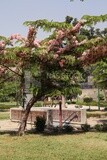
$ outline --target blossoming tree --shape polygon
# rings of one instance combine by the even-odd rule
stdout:
[[[35,80],[32,84],[32,91],[33,95],[27,104],[25,110],[19,129],[19,135],[23,134],[25,129],[27,120],[30,110],[34,103],[42,98],[47,95],[64,94],[64,95],[69,94],[74,91],[74,89],[78,88],[78,83],[79,77],[84,65],[88,65],[98,60],[102,57],[107,56],[107,47],[105,38],[94,38],[89,40],[85,37],[83,38],[79,37],[79,32],[81,27],[101,21],[107,21],[107,15],[102,16],[83,16],[80,21],[79,21],[74,25],[68,22],[50,22],[46,20],[28,21],[24,23],[29,26],[29,30],[26,38],[21,36],[20,34],[14,34],[7,38],[1,36],[0,47],[0,75],[5,74],[8,69],[18,75],[21,79],[21,88],[23,92],[24,84],[24,72],[26,69],[30,71],[32,75]],[[36,38],[38,28],[42,28],[45,31],[51,31],[51,35],[43,40],[39,42]],[[15,67],[14,71],[10,68]]]

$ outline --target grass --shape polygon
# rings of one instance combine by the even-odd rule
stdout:
[[[103,117],[107,117],[107,111],[97,111],[89,110],[91,111],[87,111],[87,118],[92,117],[102,118]]]
[[[11,113],[7,112],[1,112],[0,110],[0,120],[4,120],[9,119],[9,114]]]
[[[93,106],[97,106],[98,104],[98,102],[97,101],[93,101],[88,104],[88,103],[81,101],[77,101],[76,104],[79,105],[83,105],[90,106],[88,105]],[[100,102],[100,107],[107,107],[107,102],[103,101]]]
[[[9,109],[13,107],[16,107],[16,102],[0,102],[0,109]]]
[[[10,108],[15,106],[16,102],[0,102],[0,120],[5,120],[11,118],[9,117],[10,115],[9,110]]]
[[[28,134],[23,137],[19,137],[12,134],[0,132],[0,160],[30,160],[28,159],[35,160],[85,160],[102,160],[100,159],[106,160],[107,154],[107,133],[96,132],[78,133],[73,134],[53,135],[32,134]],[[9,112],[0,112],[0,120],[7,119],[9,119]],[[101,112],[97,111],[97,114],[103,114],[103,112]],[[96,114],[96,110],[94,113],[93,114]],[[92,114],[90,111],[89,114]]]
[[[0,102],[0,105],[16,105],[16,102],[12,101],[13,102]]]
[[[0,160],[30,160],[28,159],[35,160],[84,160],[102,160],[100,159],[106,160],[107,154],[107,137],[106,133],[101,133],[87,132],[89,133],[74,134],[68,135],[48,136],[29,134],[31,135],[26,135],[23,137],[11,136],[7,134],[1,135],[0,136]]]

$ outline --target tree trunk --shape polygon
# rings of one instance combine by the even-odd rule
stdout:
[[[21,135],[19,136],[24,135],[25,130],[27,121],[30,111],[30,110],[34,104],[38,99],[37,97],[33,96],[28,103],[24,112],[24,115],[23,115],[21,123],[18,131],[18,135]]]
[[[59,127],[62,128],[62,102],[60,100],[59,105]]]

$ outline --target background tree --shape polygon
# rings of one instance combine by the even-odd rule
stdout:
[[[86,75],[87,78],[87,75],[92,75],[93,77],[94,83],[97,88],[103,90],[105,95],[105,99],[107,100],[107,96],[106,89],[107,89],[106,82],[107,76],[106,71],[107,73],[106,69],[107,71],[107,62],[106,58],[101,57],[101,61],[96,62],[94,65],[91,65],[87,67],[86,66],[86,70],[83,75]],[[107,36],[107,28],[105,28],[102,30],[101,30],[98,28],[90,27],[90,25],[88,30],[88,28],[84,28],[80,29],[80,33],[81,37],[82,37],[86,36],[89,40],[93,38],[104,38],[106,42]],[[94,61],[94,58],[93,59]]]
[[[104,91],[104,93],[106,101],[107,101],[107,91],[106,93],[107,87],[107,59],[105,59],[101,60],[101,61],[96,63],[94,66],[94,68],[95,68],[93,72],[94,82],[96,86],[100,89]]]
[[[80,74],[83,70],[83,65],[88,65],[95,62],[103,57],[107,57],[107,52],[106,41],[105,37],[88,39],[85,36],[83,40],[79,38],[79,34],[80,28],[84,25],[96,23],[100,21],[105,21],[107,18],[107,14],[102,16],[85,16],[79,21],[74,25],[69,23],[63,22],[52,22],[54,21],[49,22],[46,20],[28,21],[23,24],[29,25],[29,29],[28,33],[27,38],[25,38],[18,34],[12,35],[8,38],[1,37],[2,41],[0,43],[0,61],[3,67],[5,63],[4,69],[11,66],[15,66],[15,72],[21,79],[22,84],[24,84],[24,72],[26,69],[30,71],[35,80],[35,83],[32,83],[32,88],[33,96],[28,103],[25,110],[19,130],[19,134],[23,134],[25,129],[28,116],[31,108],[37,100],[39,100],[45,96],[56,94],[62,95],[66,95],[72,93],[73,88],[79,87],[78,83]],[[40,42],[36,39],[37,29],[41,28],[45,31],[52,31],[52,33],[49,37],[45,39]],[[17,46],[13,44],[14,38],[18,44]],[[12,47],[8,47],[9,44]],[[24,86],[22,85],[22,91]]]
[[[90,106],[90,105],[93,100],[93,98],[91,97],[84,97],[83,100],[89,107],[89,111],[91,109]]]
[[[18,80],[20,79],[13,73],[15,72],[9,71],[11,70],[7,71],[6,67],[5,70],[5,71],[0,78],[0,102],[7,102],[12,101],[10,102],[14,101],[16,102],[19,97],[18,95],[20,95],[18,92],[19,89],[17,91],[17,87],[18,88],[20,88],[20,84]]]
[[[49,22],[46,20],[39,20],[35,22],[34,21],[34,25],[30,26],[27,38],[22,37],[18,34],[16,35],[12,35],[7,39],[3,37],[0,38],[4,39],[1,42],[1,55],[0,59],[2,65],[5,64],[4,68],[5,70],[5,66],[12,67],[16,66],[16,74],[19,74],[23,83],[24,82],[23,75],[23,74],[26,69],[30,71],[32,75],[35,80],[33,84],[32,85],[33,96],[26,107],[24,116],[20,127],[19,130],[20,133],[24,131],[26,124],[26,122],[30,109],[36,101],[42,98],[47,95],[62,95],[60,94],[66,95],[70,94],[74,92],[74,88],[78,88],[78,81],[80,74],[81,68],[78,67],[78,63],[77,59],[74,55],[70,55],[69,48],[71,48],[71,46],[67,44],[66,34],[69,35],[69,29],[65,34],[64,32],[68,29],[72,27],[72,25],[68,24],[65,22],[62,23],[58,22]],[[54,29],[53,34],[48,38],[43,41],[39,42],[35,39],[37,27],[38,28],[41,27],[45,30],[49,30]],[[18,43],[17,47],[15,42],[15,47],[7,47],[8,44],[12,46],[12,40],[14,40],[15,38]],[[72,29],[74,30],[71,32],[75,33],[76,28],[78,32],[78,26]],[[71,41],[72,45],[76,46],[75,45],[75,36],[73,42]],[[66,51],[66,49],[68,53],[64,55]],[[62,41],[66,41],[65,43]],[[23,90],[23,86],[22,84],[22,88]],[[82,24],[81,22],[78,23]]]

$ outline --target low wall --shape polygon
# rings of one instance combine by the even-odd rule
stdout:
[[[24,111],[22,108],[11,108],[10,111],[10,120],[13,121],[21,121],[22,117],[23,117]],[[47,111],[39,109],[35,110],[36,109],[32,109],[29,114],[27,122],[31,123],[35,121],[37,116],[42,116],[47,117]]]
[[[29,115],[28,119],[28,123],[33,123],[36,119],[37,116],[44,116],[46,119],[47,124],[49,125],[53,125],[55,123],[59,123],[59,110],[58,108],[42,107],[34,107],[36,108],[32,108]],[[71,109],[65,108],[63,109],[62,110],[62,122],[65,123],[69,122],[70,123],[85,124],[86,122],[86,110],[84,109]],[[10,111],[10,117],[11,121],[21,121],[22,117],[23,117],[24,111],[22,108],[11,108]]]

